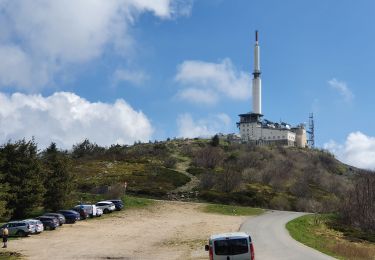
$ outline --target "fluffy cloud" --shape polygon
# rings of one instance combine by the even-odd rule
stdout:
[[[153,129],[149,120],[141,111],[136,111],[121,98],[112,104],[98,102],[92,103],[80,97],[73,93],[65,92],[57,92],[50,96],[46,97],[39,95],[27,95],[19,93],[15,93],[10,96],[0,93],[0,141],[4,143],[10,139],[15,140],[23,138],[35,138],[40,147],[47,147],[51,141],[55,142],[61,147],[66,148],[70,148],[72,144],[79,142],[86,138],[101,145],[108,145],[117,143],[122,144],[130,144],[136,141],[148,141],[153,133]]]
[[[251,95],[251,77],[247,72],[239,71],[235,68],[230,59],[225,59],[219,63],[212,63],[200,61],[186,61],[179,65],[177,75],[175,76],[175,80],[186,87],[177,94],[177,97],[191,102],[209,104],[216,103],[219,99],[219,97],[228,97],[237,100],[247,100]]]
[[[354,132],[349,134],[344,144],[339,144],[332,140],[325,144],[324,148],[330,151],[335,154],[337,158],[346,163],[360,168],[369,169],[375,170],[375,137],[371,137],[364,134],[360,132]]]
[[[223,113],[208,117],[210,118],[200,119],[195,121],[190,114],[186,113],[180,115],[177,120],[178,132],[179,130],[178,136],[181,137],[191,138],[200,137],[207,137],[215,135],[216,133],[223,132],[227,131],[229,129],[231,121],[229,116]]]
[[[354,95],[348,87],[346,83],[338,80],[334,78],[330,80],[329,79],[328,83],[332,88],[339,92],[339,93],[343,98],[346,102],[350,102],[354,97]]]
[[[0,0],[0,22],[1,26],[0,33],[0,86],[13,86],[25,89],[40,87],[52,83],[58,72],[64,71],[63,69],[72,64],[81,64],[99,57],[107,50],[111,50],[126,56],[134,42],[129,29],[134,23],[138,15],[145,12],[151,12],[156,16],[166,20],[180,14],[189,14],[192,1],[170,0],[43,0],[24,0]],[[15,71],[11,68],[21,68]]]

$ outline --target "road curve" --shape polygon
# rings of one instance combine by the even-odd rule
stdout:
[[[278,211],[269,211],[262,215],[254,217],[248,219],[241,225],[240,230],[249,233],[253,240],[255,251],[255,258],[258,260],[278,260],[282,259],[289,260],[328,260],[335,259],[318,251],[308,247],[298,242],[291,237],[285,227],[286,223],[295,218],[305,215],[305,213]]]

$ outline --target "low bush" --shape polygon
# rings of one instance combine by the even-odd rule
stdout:
[[[207,169],[199,167],[189,167],[186,171],[191,174],[195,176],[197,176],[205,173],[206,171],[207,173]]]

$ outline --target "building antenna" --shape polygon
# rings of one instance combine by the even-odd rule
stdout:
[[[314,128],[314,120],[313,113],[310,113],[309,116],[309,130],[307,131],[308,135],[309,133],[308,144],[310,148],[314,148],[315,147],[315,143]]]

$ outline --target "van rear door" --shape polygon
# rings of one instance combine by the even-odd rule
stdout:
[[[213,242],[213,255],[214,255],[213,259],[216,260],[250,260],[251,258],[249,242],[249,238],[240,237],[242,238],[228,238],[218,239],[214,241]]]

